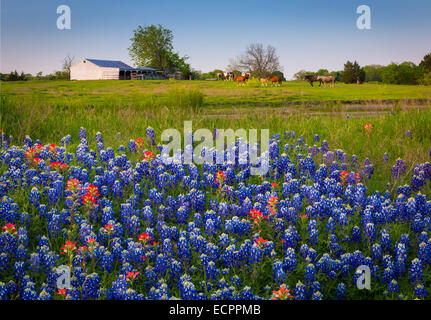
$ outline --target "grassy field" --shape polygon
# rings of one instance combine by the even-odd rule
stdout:
[[[336,83],[334,88],[326,88],[317,86],[311,87],[309,83],[292,81],[283,83],[282,87],[263,87],[256,81],[249,81],[245,87],[238,87],[236,83],[223,81],[165,81],[161,80],[147,81],[128,81],[103,80],[99,81],[46,81],[2,82],[2,92],[21,102],[37,104],[66,105],[77,104],[86,105],[107,104],[130,104],[142,106],[151,106],[167,104],[171,102],[169,98],[178,87],[195,90],[200,90],[205,96],[205,106],[210,109],[214,108],[238,106],[273,106],[278,107],[288,105],[292,103],[344,102],[362,100],[368,101],[372,100],[376,103],[387,100],[431,99],[431,86],[386,85],[380,84],[347,85],[343,83]]]
[[[78,131],[82,125],[93,139],[96,132],[102,132],[107,145],[127,145],[129,140],[144,136],[148,125],[155,129],[157,139],[165,128],[183,129],[183,121],[193,120],[193,129],[204,128],[245,128],[270,129],[270,134],[283,133],[288,130],[295,130],[298,137],[303,135],[312,146],[314,134],[319,134],[322,140],[327,140],[331,148],[338,148],[359,156],[360,162],[368,157],[377,167],[371,182],[372,189],[384,190],[390,179],[390,168],[398,157],[405,159],[412,170],[414,164],[429,161],[429,150],[431,146],[431,103],[422,101],[421,105],[404,100],[421,99],[431,99],[431,87],[371,84],[357,85],[336,84],[335,88],[312,87],[306,82],[289,82],[280,87],[262,87],[252,82],[245,87],[237,87],[235,83],[210,81],[31,81],[1,83],[2,98],[1,117],[1,128],[17,142],[29,135],[34,139],[40,138],[43,143],[53,142],[58,143],[63,136],[71,134],[74,142],[78,143]],[[366,136],[363,126],[367,123],[372,123],[374,127],[372,135]],[[382,161],[382,156],[386,151],[389,156],[389,162]],[[409,130],[413,133],[409,138],[405,133]],[[397,100],[388,104],[382,100]]]

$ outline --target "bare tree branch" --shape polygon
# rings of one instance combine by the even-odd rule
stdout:
[[[63,71],[70,73],[70,67],[72,66],[75,56],[70,56],[70,54],[68,54],[63,60]]]
[[[281,71],[282,68],[279,63],[279,58],[276,53],[276,49],[269,45],[265,48],[259,43],[254,43],[256,44],[251,44],[246,48],[245,52],[240,55],[235,59],[231,59],[227,69],[232,70],[238,70],[244,72],[250,72],[252,76],[259,77],[265,77],[272,73],[276,71]]]

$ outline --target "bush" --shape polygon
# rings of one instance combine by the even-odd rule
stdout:
[[[424,85],[431,85],[431,72],[427,73],[424,76],[423,80],[420,82]]]

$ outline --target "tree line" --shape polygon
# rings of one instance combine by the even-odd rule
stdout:
[[[297,80],[304,80],[305,76],[310,75],[320,75],[324,76],[329,75],[333,75],[337,81],[349,84],[350,83],[365,82],[381,82],[387,84],[397,84],[416,85],[420,84],[425,85],[431,85],[431,53],[424,56],[421,62],[417,65],[412,62],[392,63],[386,66],[378,65],[367,65],[363,67],[360,66],[357,61],[352,62],[348,60],[344,65],[344,70],[330,72],[326,69],[320,69],[316,72],[302,70],[296,73],[293,77]]]

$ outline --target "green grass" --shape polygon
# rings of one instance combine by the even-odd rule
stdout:
[[[166,105],[169,101],[169,91],[176,87],[184,87],[188,89],[199,89],[205,96],[205,106],[209,109],[213,108],[239,106],[273,106],[278,107],[292,103],[315,102],[328,102],[366,100],[375,100],[375,104],[383,100],[431,99],[431,86],[386,85],[380,84],[347,85],[342,83],[336,83],[334,88],[316,86],[312,87],[307,83],[293,81],[283,83],[282,87],[262,87],[251,82],[244,87],[238,87],[236,83],[223,81],[175,81],[153,80],[143,81],[139,80],[133,81],[104,80],[96,81],[47,81],[7,82],[1,82],[1,91],[16,100],[30,104],[70,105],[74,104],[91,105],[113,103],[121,105],[128,104],[143,106],[149,106]]]
[[[16,144],[29,134],[33,139],[39,138],[44,143],[59,143],[63,136],[71,134],[75,143],[78,142],[78,133],[81,126],[86,128],[94,149],[94,134],[99,131],[103,133],[105,144],[114,146],[127,145],[129,139],[144,137],[147,126],[153,126],[158,140],[164,128],[178,128],[182,133],[184,120],[193,120],[193,129],[206,128],[230,128],[234,129],[243,128],[270,129],[270,134],[283,133],[288,130],[295,130],[298,136],[304,135],[307,142],[312,143],[314,134],[319,134],[322,140],[328,140],[331,149],[341,148],[350,154],[357,154],[361,162],[368,157],[376,167],[375,174],[369,183],[370,191],[386,189],[386,185],[390,182],[390,169],[396,159],[400,157],[406,160],[411,170],[415,164],[429,161],[429,149],[431,145],[431,108],[426,105],[421,107],[400,105],[365,105],[358,109],[369,113],[358,113],[354,106],[337,103],[289,106],[260,107],[249,107],[234,105],[222,108],[209,105],[206,85],[212,87],[219,86],[219,90],[234,90],[249,92],[267,89],[237,88],[232,83],[220,82],[181,82],[180,86],[171,84],[176,82],[145,81],[43,82],[36,82],[7,84],[6,92],[18,91],[19,87],[24,94],[20,96],[16,95],[2,94],[1,127],[8,135],[12,135]],[[134,92],[139,85],[144,88],[155,87],[156,82],[168,89],[165,93],[149,95],[153,103],[144,104]],[[366,86],[344,86],[339,84],[336,89],[311,88],[299,83],[289,83],[285,86],[296,86],[319,92],[337,91],[340,97],[348,95],[348,91],[363,90]],[[125,95],[117,95],[103,103],[102,94],[77,95],[80,89],[84,92],[111,90],[117,92],[129,87],[132,91]],[[426,95],[428,89],[424,87],[391,86],[395,92],[410,89],[413,98],[415,92],[422,92],[422,96]],[[64,91],[75,92],[72,96],[60,97],[53,94],[57,85]],[[369,122],[375,126],[370,137],[365,134],[363,126]],[[389,163],[385,163],[381,158],[386,151],[389,155]],[[268,88],[268,91],[275,92],[285,88]],[[39,91],[48,88],[49,93],[43,94]],[[413,133],[411,137],[406,136],[407,129]],[[357,115],[347,119],[346,114],[354,115],[356,111]],[[92,103],[99,98],[102,99],[100,103]],[[267,97],[256,96],[256,100]],[[49,102],[55,98],[55,103]],[[404,183],[406,179],[397,182]]]
[[[429,160],[429,149],[431,145],[431,115],[430,102],[420,105],[405,102],[409,99],[431,99],[431,87],[375,84],[351,85],[336,83],[335,88],[312,87],[306,82],[287,82],[281,87],[261,87],[250,82],[246,87],[238,87],[236,83],[221,81],[122,81],[47,81],[1,82],[1,129],[15,138],[15,142],[20,141],[27,135],[45,142],[58,142],[63,136],[70,134],[77,143],[79,127],[85,127],[91,138],[98,131],[103,132],[106,145],[127,145],[128,140],[144,136],[147,126],[153,126],[157,138],[165,128],[177,128],[182,130],[184,121],[193,120],[193,130],[200,128],[245,128],[270,129],[270,134],[283,133],[288,130],[295,130],[298,137],[304,135],[307,141],[312,141],[313,134],[318,134],[329,142],[331,148],[340,148],[351,154],[357,154],[362,162],[367,156],[376,166],[376,172],[371,182],[372,189],[384,190],[389,180],[391,166],[398,157],[405,159],[411,168],[416,164]],[[369,138],[364,132],[363,125],[369,122],[373,124],[374,130]],[[390,159],[389,164],[382,162],[383,152],[388,152]],[[387,99],[398,100],[390,104],[380,102]],[[406,136],[407,129],[413,133],[411,137]],[[361,105],[355,100],[363,100]]]

